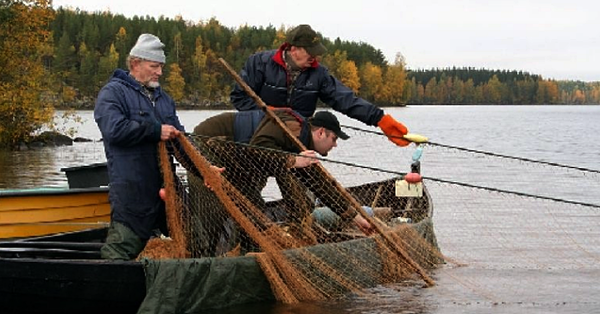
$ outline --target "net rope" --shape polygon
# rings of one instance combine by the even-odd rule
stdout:
[[[198,135],[191,136],[189,151],[196,152],[200,161],[193,162],[201,177],[186,171],[185,158],[179,158],[178,176],[183,188],[174,187],[173,193],[187,195],[174,204],[179,206],[186,249],[190,257],[224,257],[253,254],[271,284],[274,295],[284,303],[327,300],[347,297],[385,303],[386,296],[399,295],[413,308],[431,309],[437,305],[457,307],[551,307],[555,304],[533,293],[532,281],[569,290],[569,280],[578,280],[587,290],[576,295],[555,296],[566,310],[585,304],[596,304],[594,290],[583,277],[561,281],[574,274],[597,274],[600,257],[600,243],[594,235],[600,222],[600,182],[598,174],[569,167],[480,154],[436,145],[424,145],[425,153],[421,159],[424,193],[422,197],[396,197],[395,185],[407,172],[414,149],[397,149],[391,159],[389,150],[378,149],[389,144],[387,139],[365,132],[349,129],[352,140],[365,144],[349,153],[335,151],[336,160],[319,157],[319,161],[362,207],[369,207],[374,214],[372,218],[406,254],[436,280],[436,288],[418,293],[419,297],[407,297],[407,293],[423,286],[423,279],[407,261],[379,234],[365,236],[354,226],[350,214],[345,220],[335,213],[352,206],[318,172],[286,167],[292,154]],[[414,227],[435,217],[435,235]],[[361,165],[364,160],[377,160],[377,166]],[[210,166],[225,167],[221,174]]]
[[[195,258],[208,257],[225,258],[242,254],[250,254],[254,256],[266,276],[277,299],[285,303],[319,301],[347,296],[349,292],[360,293],[364,289],[380,284],[420,278],[430,285],[434,283],[427,275],[425,269],[432,269],[443,260],[434,240],[423,237],[429,230],[418,230],[411,226],[421,222],[426,223],[433,211],[428,192],[416,197],[396,197],[394,185],[398,177],[386,174],[383,179],[348,188],[346,193],[340,193],[330,177],[313,165],[306,168],[290,168],[290,159],[299,156],[291,153],[261,148],[210,137],[193,136],[191,141],[183,135],[178,140],[184,152],[174,151],[178,161],[187,171],[177,179],[171,176],[166,147],[160,146],[161,163],[165,180],[166,202],[170,239],[157,238],[150,241],[141,256],[153,258]],[[354,224],[354,218],[361,214],[352,207],[359,203],[360,209],[376,228],[373,234],[365,235]],[[283,198],[275,201],[265,201],[262,193],[269,190],[269,180],[274,181]],[[177,180],[184,181],[178,187]]]

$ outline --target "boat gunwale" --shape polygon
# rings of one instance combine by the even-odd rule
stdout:
[[[85,194],[108,193],[110,187],[107,186],[103,187],[76,188],[60,187],[54,187],[31,189],[0,190],[0,199],[4,198],[13,197],[45,196],[58,195]]]

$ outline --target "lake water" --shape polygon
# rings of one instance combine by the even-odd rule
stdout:
[[[371,298],[292,306],[261,304],[218,311],[214,313],[554,313],[600,313],[600,173],[600,106],[412,106],[385,110],[414,132],[428,136],[433,143],[442,144],[588,169],[583,171],[479,154],[432,145],[425,146],[422,160],[422,171],[435,205],[434,226],[442,252],[453,261],[433,273],[437,285],[432,288],[389,286],[375,289]],[[46,186],[66,186],[67,182],[60,168],[105,161],[102,142],[91,111],[78,112],[84,122],[77,135],[95,140],[87,143],[76,143],[72,146],[15,152],[0,152],[0,190]],[[391,172],[407,172],[415,147],[398,148],[383,137],[349,130],[351,140],[339,142],[328,158],[353,164],[374,167]],[[199,122],[222,111],[180,111],[180,120],[190,132]],[[332,172],[344,185],[365,181],[364,171],[350,171],[333,167]],[[378,131],[339,114],[340,123],[370,130]]]
[[[596,169],[600,169],[600,106],[414,106],[410,107],[387,109],[389,113],[409,127],[410,131],[428,136],[432,142],[540,160]],[[77,136],[96,140],[88,143],[76,143],[72,146],[13,152],[0,152],[0,189],[27,188],[41,186],[65,186],[67,182],[60,168],[105,161],[101,135],[93,119],[93,111],[79,111],[78,115],[82,118],[83,124],[67,122],[58,126],[75,127],[78,131]],[[411,149],[398,149],[385,141],[366,142],[353,139],[339,142],[339,146],[330,154],[331,158],[371,165],[375,159],[379,165],[395,165],[399,158],[406,157],[405,162],[410,162]],[[183,124],[189,132],[201,121],[223,111],[181,111],[179,115]],[[427,150],[424,156],[424,170],[427,174],[438,175],[436,168],[452,168],[456,166],[444,161],[437,161],[427,164]],[[372,130],[377,130],[339,114],[340,123]]]

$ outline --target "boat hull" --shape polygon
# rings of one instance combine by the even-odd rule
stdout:
[[[69,260],[29,259],[12,259],[0,258],[0,304],[2,304],[2,313],[135,313],[145,296],[145,288],[143,268],[139,262],[121,262],[98,260],[87,260],[83,261]]]
[[[108,188],[99,188],[55,189],[40,189],[9,191],[1,191],[0,196],[0,239],[21,238],[54,234],[88,229],[105,227],[110,222],[110,206],[108,198]]]
[[[145,309],[167,313],[173,312],[199,312],[206,309],[219,308],[254,302],[275,301],[270,285],[253,256],[187,259],[158,261],[108,261],[100,259],[99,250],[107,233],[94,230],[11,241],[0,242],[0,301],[3,313],[103,313],[132,313]],[[431,219],[433,208],[429,194],[425,190],[425,194],[418,200],[395,199],[394,204],[381,202],[382,206],[409,208],[418,207],[423,215],[415,215],[419,222],[411,224],[427,242],[435,246],[436,242]],[[359,199],[372,199],[373,194],[392,193],[392,180],[384,182],[374,183],[348,189]],[[347,246],[349,252],[354,242],[364,249],[365,241],[374,241],[370,238],[358,238],[338,243],[326,243],[308,248],[318,254],[333,255],[326,249],[336,245]],[[376,248],[373,244],[373,250],[364,252],[359,258],[369,259],[365,264],[376,265],[384,263],[371,259],[377,257]],[[187,279],[193,278],[185,282],[172,280],[177,277]]]

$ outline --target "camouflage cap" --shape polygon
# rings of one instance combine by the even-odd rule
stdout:
[[[318,56],[322,55],[328,51],[321,42],[321,41],[317,34],[308,24],[302,24],[290,30],[287,34],[286,38],[286,42],[293,46],[301,47],[305,49],[311,56]]]

